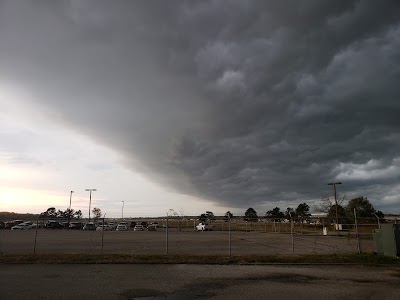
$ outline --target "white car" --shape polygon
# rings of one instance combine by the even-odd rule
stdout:
[[[196,227],[197,231],[211,231],[212,229],[212,225],[211,225],[204,223],[199,223]]]
[[[113,227],[109,225],[98,225],[96,229],[96,231],[102,231],[100,230],[109,231],[113,230]]]
[[[134,231],[144,231],[145,229],[146,228],[142,225],[137,225],[134,227]]]
[[[16,225],[11,228],[11,230],[28,230],[32,228],[32,225],[29,223],[21,223],[17,225]]]
[[[128,227],[126,225],[120,224],[119,224],[116,229],[116,231],[124,231],[128,230]]]

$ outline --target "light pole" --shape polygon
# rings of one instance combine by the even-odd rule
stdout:
[[[84,191],[89,191],[90,193],[89,209],[89,221],[90,223],[90,219],[91,205],[91,197],[92,191],[97,191],[97,189],[87,189]]]
[[[124,201],[122,201],[122,220],[124,220]]]
[[[334,195],[335,205],[336,221],[336,226],[335,230],[339,231],[339,225],[338,208],[337,198],[336,189],[336,185],[339,184],[343,184],[340,182],[331,182],[333,183],[328,183],[328,185],[332,185],[334,189]]]
[[[71,207],[72,199],[72,195],[74,192],[75,191],[70,191],[70,199],[69,204],[68,219],[68,229],[69,229],[71,214]]]
[[[70,199],[69,206],[69,210],[71,210],[72,195],[74,192],[75,191],[70,191]]]

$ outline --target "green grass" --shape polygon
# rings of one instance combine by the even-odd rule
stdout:
[[[104,255],[98,254],[44,254],[42,255],[6,255],[0,256],[0,264],[97,264],[217,264],[221,265],[254,264],[357,264],[370,265],[391,264],[400,265],[399,259],[369,254],[329,255],[289,255],[285,256],[281,255],[263,256],[203,256],[181,255],[138,255],[108,254]]]

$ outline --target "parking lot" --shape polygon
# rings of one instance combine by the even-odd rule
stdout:
[[[344,235],[338,236],[334,235],[324,236],[320,234],[294,234],[292,247],[292,237],[290,233],[252,232],[232,231],[230,240],[228,231],[211,231],[204,232],[169,230],[167,243],[167,234],[163,228],[156,231],[94,231],[72,230],[53,230],[39,229],[18,231],[0,230],[0,254],[30,254],[35,253],[39,254],[58,253],[65,253],[74,254],[81,253],[136,254],[165,254],[168,249],[168,254],[213,255],[227,255],[230,249],[232,255],[266,255],[289,254],[325,254],[358,253],[357,241],[354,235]],[[373,242],[370,235],[361,239],[360,243],[362,252],[373,253]]]

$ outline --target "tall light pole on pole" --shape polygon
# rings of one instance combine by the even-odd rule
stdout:
[[[69,206],[69,210],[71,210],[72,196],[72,195],[74,192],[75,191],[70,191],[70,199]]]
[[[91,195],[93,191],[97,191],[97,189],[87,189],[84,191],[89,191],[90,193],[89,209],[89,223],[91,219],[91,217],[90,219],[91,205]]]
[[[122,220],[124,220],[124,201],[122,201]]]
[[[335,230],[339,231],[339,224],[338,209],[337,196],[336,189],[336,185],[341,184],[343,183],[339,182],[331,182],[333,183],[328,183],[328,185],[332,185],[334,189],[334,195],[335,205],[336,221],[336,226]]]
[[[70,199],[69,204],[68,219],[68,229],[69,229],[71,214],[71,207],[72,199],[72,195],[74,192],[75,191],[70,191]]]

